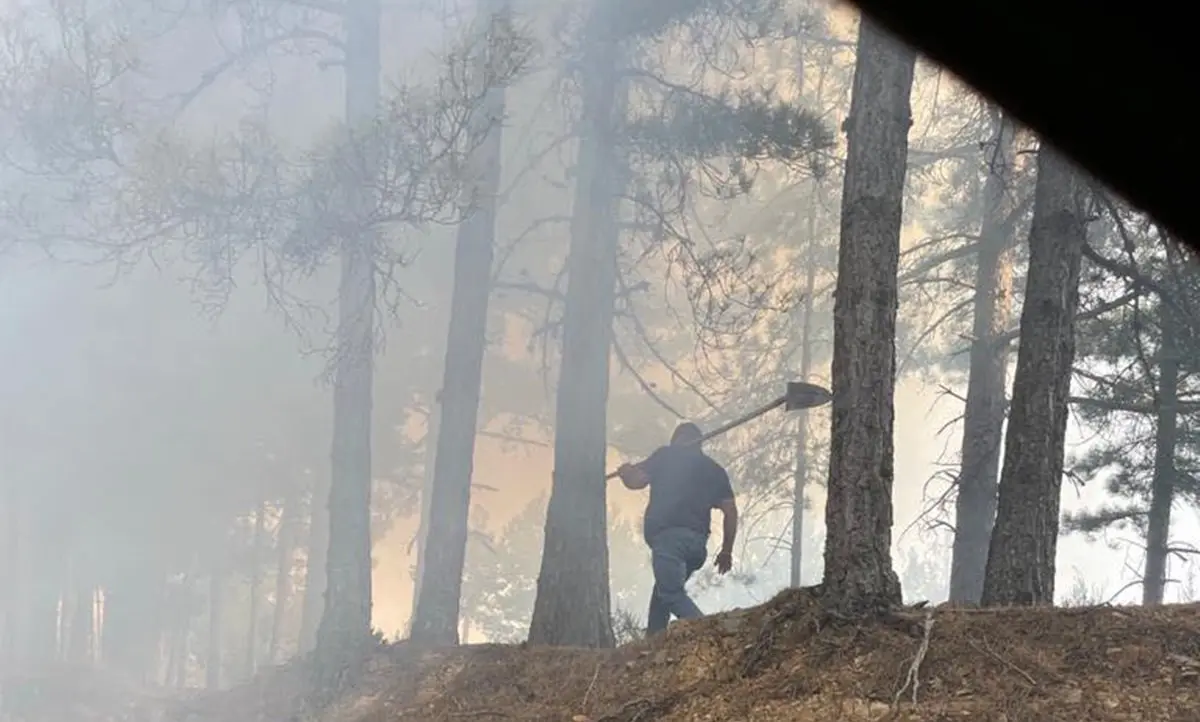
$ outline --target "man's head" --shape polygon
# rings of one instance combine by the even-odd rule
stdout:
[[[678,425],[674,431],[671,438],[671,445],[676,445],[694,444],[702,437],[702,433],[700,429],[696,424],[689,422],[685,422]]]

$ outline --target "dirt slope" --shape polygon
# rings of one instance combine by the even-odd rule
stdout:
[[[487,646],[425,652],[402,643],[380,649],[333,707],[316,716],[299,708],[306,671],[298,665],[267,673],[251,684],[224,693],[171,699],[152,691],[137,692],[79,672],[38,681],[36,706],[3,722],[435,722],[522,720],[542,722],[692,722],[701,720],[751,722],[853,722],[859,720],[980,720],[1002,722],[1200,721],[1200,607],[976,610],[908,610],[866,625],[824,615],[809,591],[788,591],[762,607],[674,625],[658,640],[609,651]]]
[[[808,591],[788,591],[763,607],[675,625],[659,640],[610,651],[484,646],[437,652],[421,651],[402,644],[387,647],[372,660],[353,691],[319,718],[321,722],[448,722],[462,720],[514,720],[580,722],[689,722],[703,720],[842,722],[858,720],[975,720],[1016,721],[1200,720],[1200,607],[976,610],[909,610],[871,624],[854,624],[824,615]],[[207,722],[285,722],[297,718],[290,702],[299,686],[300,672],[292,669],[217,698],[195,700],[189,719]]]

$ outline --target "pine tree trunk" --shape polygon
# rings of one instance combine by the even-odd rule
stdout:
[[[245,644],[244,677],[250,679],[257,672],[260,605],[262,590],[262,565],[265,537],[266,500],[261,492],[255,515],[255,524],[252,545],[252,553],[248,597],[248,623]]]
[[[155,566],[147,565],[134,568],[137,560],[130,560],[130,565],[117,581],[105,587],[103,614],[104,625],[101,657],[106,666],[118,670],[142,684],[159,677],[163,631],[162,597],[164,577]]]
[[[208,636],[205,660],[206,684],[207,689],[212,690],[220,689],[222,681],[223,659],[223,638],[224,586],[225,580],[223,570],[216,568],[211,571],[208,600]]]
[[[317,688],[325,690],[336,688],[371,638],[371,432],[374,342],[375,268],[373,232],[364,229],[355,237],[342,239],[337,356],[335,372],[331,491],[329,501],[329,541],[325,605],[317,632]],[[380,0],[352,0],[346,4],[345,32],[346,120],[351,132],[364,131],[377,116],[380,93]],[[353,195],[361,205],[358,216],[365,218],[374,179],[365,176]]]
[[[860,25],[851,107],[845,126],[848,137],[846,168],[843,188],[838,277],[835,295],[832,373],[833,400],[823,589],[831,605],[845,614],[861,614],[900,603],[900,584],[891,562],[895,353],[900,238],[915,52],[863,18]]]
[[[287,612],[291,599],[293,584],[292,580],[295,551],[296,521],[296,501],[293,495],[283,501],[277,539],[276,579],[268,655],[268,664],[279,664]]]
[[[14,632],[17,662],[36,666],[54,662],[59,658],[60,642],[60,603],[63,597],[63,582],[66,576],[65,549],[55,521],[60,512],[49,499],[37,490],[27,494],[21,509],[26,517],[19,522],[18,580],[15,584],[17,611]]]
[[[796,444],[796,462],[794,472],[792,538],[790,553],[790,587],[799,588],[803,582],[805,519],[807,503],[806,492],[810,474],[809,431],[809,415],[801,413],[799,417]],[[814,323],[814,296],[816,292],[817,262],[817,241],[816,234],[821,184],[814,178],[811,188],[812,196],[807,212],[805,225],[806,261],[804,298],[801,323],[801,379],[807,381],[812,372],[812,331]],[[797,71],[800,82],[800,96],[813,108],[823,108],[826,67],[818,67],[810,99],[803,50]]]
[[[790,586],[797,588],[802,585],[804,524],[806,505],[806,491],[809,472],[808,468],[809,454],[808,444],[809,434],[809,424],[807,414],[802,412],[798,416],[798,427],[796,441],[796,461],[794,473],[792,536],[790,558]],[[809,208],[806,228],[809,250],[806,266],[805,293],[802,314],[800,379],[808,381],[811,374],[812,358],[812,328],[814,321],[814,295],[816,288],[816,264],[813,251],[815,241],[816,198]]]
[[[298,653],[302,656],[312,653],[316,646],[317,627],[323,614],[325,593],[327,582],[326,570],[329,544],[329,514],[328,507],[330,495],[329,477],[325,475],[316,475],[309,501],[309,520],[305,559],[305,583],[298,640]]]
[[[440,425],[441,390],[439,389],[429,411],[425,441],[424,458],[425,467],[421,495],[421,509],[416,541],[417,554],[412,601],[414,610],[421,593],[421,588],[425,573],[430,519],[436,459],[438,429]],[[409,635],[415,619],[410,615],[409,624]]]
[[[950,602],[976,605],[981,597],[989,544],[996,510],[1003,423],[1006,409],[1006,385],[1009,344],[1001,339],[1012,321],[1012,216],[1015,203],[1011,187],[1016,150],[1016,126],[997,109],[994,121],[996,128],[987,156],[988,172],[983,189],[982,218],[975,281],[973,333],[961,448],[961,464],[958,482],[950,587]]]
[[[493,260],[496,201],[500,180],[502,122],[505,112],[505,89],[493,86],[488,92],[473,131],[485,138],[470,158],[475,185],[469,195],[474,207],[458,229],[451,306],[443,376],[440,419],[426,536],[422,546],[423,576],[413,615],[411,640],[449,646],[457,643],[462,581],[469,527],[470,495],[481,389]],[[481,5],[481,28],[476,61],[483,76],[491,52],[487,45],[497,24],[507,22],[506,2],[490,0]]]
[[[89,573],[76,556],[72,561],[70,588],[70,603],[64,611],[66,618],[65,658],[73,663],[90,664],[93,660],[92,655],[93,631],[95,623],[95,588],[87,577]]]
[[[995,526],[990,544],[982,601],[986,605],[1053,604],[1055,565],[1070,383],[1075,353],[1075,322],[1082,251],[1087,236],[1083,202],[1084,185],[1075,169],[1044,143],[1039,153],[1034,215],[1029,237],[1030,257],[1020,328],[1020,338]]]
[[[1143,604],[1147,606],[1161,605],[1163,601],[1166,579],[1171,515],[1177,476],[1175,458],[1177,441],[1178,411],[1179,352],[1176,342],[1176,326],[1173,309],[1165,302],[1160,304],[1161,326],[1155,460],[1147,527],[1145,569],[1143,583]]]
[[[181,689],[186,686],[188,677],[190,617],[185,610],[178,610],[182,612],[175,616],[171,635],[170,658],[170,670],[166,678],[166,685],[170,688]]]
[[[617,267],[619,169],[613,155],[618,152],[614,125],[624,103],[618,98],[617,64],[620,54],[612,32],[613,5],[595,0],[589,21],[582,68],[582,120],[569,254],[567,262],[568,281],[564,311],[561,367],[556,396],[555,467],[547,513],[542,557],[529,635],[532,644],[609,648],[615,644],[611,622],[605,472],[608,385]]]
[[[178,669],[181,659],[178,652],[179,646],[179,630],[177,625],[173,625],[167,631],[165,643],[166,649],[166,668],[162,680],[162,687],[167,688],[172,687],[178,676]]]

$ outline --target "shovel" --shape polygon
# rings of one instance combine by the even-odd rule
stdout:
[[[832,398],[831,393],[823,387],[805,382],[788,382],[783,395],[747,413],[708,432],[688,444],[699,444],[743,425],[781,406],[787,411],[803,410],[818,407],[830,402]],[[618,477],[618,472],[614,471],[606,474],[605,481]]]

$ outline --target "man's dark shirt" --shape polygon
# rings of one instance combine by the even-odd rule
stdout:
[[[708,538],[711,526],[711,511],[725,501],[734,498],[729,476],[724,468],[694,445],[682,446],[664,446],[655,451],[642,465],[649,478],[649,500],[644,519],[643,532],[647,542],[664,529],[681,527],[696,531]]]

